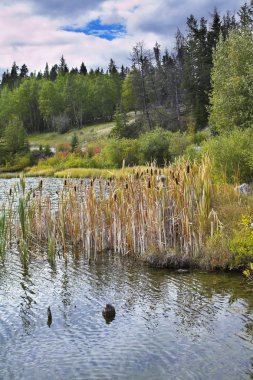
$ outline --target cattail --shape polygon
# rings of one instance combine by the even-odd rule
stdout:
[[[126,183],[125,186],[126,189],[128,189],[128,183]]]
[[[151,183],[149,179],[148,184],[148,188],[151,188]]]
[[[10,188],[9,193],[10,197],[12,194],[12,189]]]
[[[117,194],[114,194],[114,201],[118,200],[117,199]]]
[[[65,187],[67,184],[67,180],[65,178],[64,185]]]

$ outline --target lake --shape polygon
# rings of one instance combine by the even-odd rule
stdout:
[[[62,256],[57,256],[56,265],[50,266],[45,255],[34,257],[27,271],[22,268],[19,255],[14,248],[7,253],[5,262],[0,265],[0,379],[169,379],[253,379],[253,288],[246,285],[242,276],[230,273],[206,273],[198,270],[185,275],[166,269],[155,269],[138,263],[121,256],[109,253],[97,254],[96,258],[88,259],[83,252],[73,256],[69,254],[67,263]],[[116,310],[116,318],[109,323],[104,320],[102,311],[106,303],[112,303]],[[62,184],[62,180],[53,181],[45,180],[53,194],[56,186]],[[14,181],[0,180],[0,187],[3,195],[3,185],[7,190]],[[52,313],[52,320],[49,324],[47,311],[49,305]],[[38,179],[30,179],[31,185],[37,184]]]

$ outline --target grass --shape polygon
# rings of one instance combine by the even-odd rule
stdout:
[[[30,145],[34,146],[38,146],[42,145],[44,146],[48,145],[55,148],[60,144],[67,143],[71,143],[72,138],[75,132],[77,136],[80,144],[80,145],[108,136],[114,126],[114,122],[109,122],[111,123],[97,124],[85,127],[81,129],[76,130],[72,130],[64,134],[62,134],[55,132],[36,134],[29,135],[29,141]]]
[[[53,176],[59,178],[102,178],[106,179],[111,178],[125,177],[129,175],[129,174],[133,174],[136,168],[131,167],[127,167],[123,169],[110,169],[88,168],[71,168],[62,170],[58,170],[50,166],[37,166],[29,169],[25,174],[28,177],[48,177]],[[138,170],[146,171],[147,167],[139,166]]]
[[[112,170],[102,169],[68,169],[54,174],[60,177],[90,177],[88,181],[65,179],[63,191],[57,191],[58,201],[57,205],[52,206],[50,196],[42,193],[42,179],[38,188],[30,191],[25,197],[24,189],[18,203],[19,207],[17,214],[13,208],[13,192],[6,199],[6,213],[9,219],[5,224],[5,213],[1,217],[1,234],[2,247],[8,246],[13,235],[20,241],[19,248],[22,264],[27,266],[33,251],[38,252],[38,247],[48,252],[48,259],[51,265],[55,265],[55,253],[61,249],[66,261],[71,247],[77,252],[85,252],[88,256],[109,250],[122,255],[132,255],[136,258],[147,261],[153,265],[172,266],[194,266],[208,269],[233,267],[233,257],[229,251],[229,242],[238,230],[238,225],[242,214],[253,214],[252,196],[245,196],[235,191],[232,185],[212,183],[212,163],[208,156],[204,156],[202,162],[189,163],[186,159],[181,158],[172,165],[162,169],[154,166],[126,168]],[[22,178],[20,187],[25,188],[25,183]]]
[[[19,201],[19,212],[11,227],[21,243],[19,248],[22,262],[25,266],[34,247],[40,246],[47,250],[50,263],[54,262],[55,246],[60,247],[66,260],[69,244],[80,249],[89,256],[103,251],[110,250],[123,255],[130,254],[137,258],[152,261],[153,254],[158,254],[174,265],[196,265],[201,257],[206,240],[220,230],[220,224],[216,214],[211,208],[211,198],[212,186],[210,174],[211,166],[210,160],[206,156],[200,164],[196,162],[192,164],[183,159],[179,160],[173,165],[162,170],[154,166],[146,168],[127,168],[114,172],[106,171],[109,180],[98,179],[87,182],[67,180],[63,190],[58,192],[59,201],[57,207],[52,207],[50,196],[42,195],[41,187],[29,192],[26,196],[22,195]],[[165,175],[161,181],[159,174]],[[25,184],[23,180],[21,184],[24,189]]]

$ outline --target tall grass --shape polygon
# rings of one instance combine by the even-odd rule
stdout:
[[[125,255],[132,255],[144,259],[149,255],[155,253],[168,256],[179,263],[185,262],[194,263],[203,253],[203,247],[207,238],[220,230],[220,224],[216,213],[211,207],[212,190],[211,175],[211,162],[207,155],[200,164],[196,162],[191,164],[185,159],[178,160],[174,165],[160,169],[153,165],[146,168],[135,168],[127,175],[106,179],[92,179],[87,182],[65,180],[65,186],[58,196],[58,206],[52,207],[49,195],[42,195],[41,187],[34,190],[32,197],[30,192],[25,197],[24,193],[25,181],[21,182],[23,190],[18,207],[18,222],[14,223],[17,235],[21,237],[22,264],[27,265],[28,254],[38,245],[48,250],[49,262],[54,263],[56,246],[61,247],[66,260],[69,244],[90,255],[109,250]]]
[[[6,221],[6,216],[4,207],[2,213],[0,216],[0,256],[3,260],[4,258],[6,248],[7,238]]]

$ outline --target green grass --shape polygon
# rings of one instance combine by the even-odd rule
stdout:
[[[132,168],[116,169],[109,169],[87,168],[72,168],[58,171],[52,167],[48,167],[42,168],[34,167],[25,173],[26,177],[50,176],[54,176],[58,178],[104,178],[113,178],[124,177],[130,174],[133,174],[136,169]],[[148,167],[138,167],[138,170],[146,170]]]
[[[64,134],[62,134],[55,132],[36,134],[29,135],[29,143],[33,146],[48,145],[51,147],[56,147],[60,144],[67,143],[71,143],[72,138],[75,132],[81,145],[87,142],[93,141],[108,136],[114,126],[114,122],[109,122],[111,123],[97,124],[85,127],[81,129],[76,130],[72,130]]]

